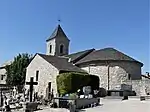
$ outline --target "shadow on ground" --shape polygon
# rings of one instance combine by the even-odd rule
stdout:
[[[85,112],[87,110],[84,110],[89,108],[84,108],[86,109],[79,109],[75,111],[78,112]],[[93,107],[102,106],[105,104],[100,104],[96,106],[93,106]],[[91,108],[92,108],[92,107],[88,107]]]

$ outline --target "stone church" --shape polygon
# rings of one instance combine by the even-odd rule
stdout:
[[[34,86],[34,91],[38,93],[38,95],[41,95],[45,97],[47,96],[47,91],[50,92],[53,90],[55,96],[57,93],[56,77],[61,73],[73,71],[78,72],[84,72],[95,75],[99,76],[100,80],[100,85],[98,86],[105,88],[106,90],[110,90],[115,91],[124,89],[122,87],[123,84],[129,85],[129,88],[127,85],[126,88],[128,90],[135,91],[138,96],[140,93],[139,87],[140,88],[139,82],[142,80],[141,69],[143,65],[144,64],[123,53],[113,48],[105,48],[98,50],[94,49],[90,49],[71,54],[69,54],[69,45],[70,41],[64,32],[60,25],[58,25],[51,35],[46,41],[47,48],[46,50],[46,54],[43,54],[37,53],[27,68],[26,77],[26,82],[30,82],[30,77],[34,77],[34,81],[39,83],[38,84]],[[27,84],[26,86],[27,90],[29,87]]]

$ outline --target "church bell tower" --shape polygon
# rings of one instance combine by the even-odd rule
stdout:
[[[68,55],[69,51],[69,43],[70,41],[64,32],[60,25],[58,25],[55,29],[51,35],[46,41],[47,47],[46,54],[48,55],[59,56]]]

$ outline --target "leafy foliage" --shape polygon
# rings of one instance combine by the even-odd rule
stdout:
[[[6,81],[8,85],[16,86],[23,85],[25,82],[26,68],[29,64],[31,62],[32,56],[26,53],[22,53],[24,54],[20,54],[14,58],[13,62],[9,65],[6,66],[6,71],[7,77]]]
[[[99,88],[99,91],[97,95],[99,97],[106,97],[107,95],[107,90],[103,88]]]
[[[85,86],[91,86],[92,88],[92,90],[100,88],[99,87],[99,77],[94,75],[90,75],[81,73],[71,72],[66,72],[68,73],[63,73],[57,76],[57,85],[58,93],[60,93],[62,95],[70,93],[74,93],[77,92],[78,89],[82,89]]]

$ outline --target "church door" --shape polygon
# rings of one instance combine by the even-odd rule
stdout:
[[[51,93],[51,82],[49,82],[47,87],[46,90],[46,99],[50,99]]]

